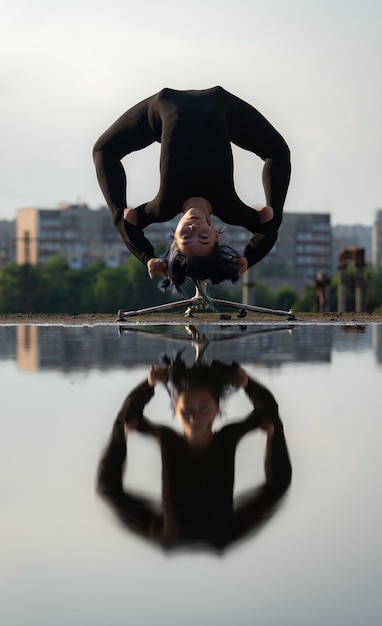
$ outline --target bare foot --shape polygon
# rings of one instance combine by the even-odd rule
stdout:
[[[126,208],[124,211],[124,219],[129,223],[133,225],[137,225],[138,221],[138,216],[136,210],[132,208]]]
[[[274,424],[266,420],[262,420],[260,423],[260,429],[265,432],[267,436],[272,437],[274,433]]]
[[[134,431],[138,429],[138,418],[133,418],[124,424],[124,430],[125,438],[127,438],[130,431]]]
[[[258,210],[259,216],[259,220],[261,224],[263,224],[268,222],[272,220],[274,216],[274,212],[272,207],[267,205]]]

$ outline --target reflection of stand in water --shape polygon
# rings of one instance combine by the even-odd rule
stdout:
[[[187,307],[184,314],[185,317],[192,317],[195,312],[200,311],[207,311],[218,312],[217,305],[240,310],[239,317],[245,318],[248,311],[286,316],[288,320],[294,320],[295,318],[292,308],[288,311],[273,309],[235,302],[209,297],[206,292],[206,286],[203,287],[200,281],[194,279],[195,289],[195,295],[191,298],[137,310],[127,311],[119,310],[117,322],[121,322],[125,321],[127,317],[149,313],[157,313],[169,311],[174,309]]]
[[[166,327],[165,332],[160,325],[150,326],[118,326],[118,332],[120,335],[124,333],[139,334],[146,335],[163,340],[164,337],[183,342],[188,339],[197,343],[208,343],[213,340],[216,342],[223,342],[237,339],[245,333],[247,335],[258,335],[286,331],[290,333],[294,330],[294,325],[290,324],[281,326],[262,328],[252,328],[249,331],[247,325],[243,324],[234,326],[234,331],[230,332],[225,329],[224,334],[218,332],[212,327],[203,329],[203,325],[188,324],[181,327],[182,330],[177,330],[175,326]]]
[[[294,324],[261,327],[263,328],[255,327],[252,325],[233,325],[220,327],[208,325],[199,325],[189,324],[182,326],[160,326],[156,325],[142,326],[133,324],[129,326],[125,325],[118,325],[118,335],[127,334],[149,336],[153,339],[161,341],[170,339],[175,342],[179,342],[183,344],[190,342],[197,355],[201,349],[206,350],[210,344],[232,341],[254,335],[265,335],[263,334],[286,332],[290,334],[294,331]],[[233,349],[231,356],[237,352]],[[235,356],[232,356],[238,360],[243,360]]]
[[[249,378],[245,371],[236,364],[228,365],[217,362],[207,365],[196,364],[188,369],[179,357],[175,362],[159,368],[151,368],[147,379],[139,385],[127,396],[115,421],[109,443],[100,462],[98,476],[98,490],[127,528],[167,549],[181,545],[202,544],[222,550],[260,526],[274,513],[291,480],[291,466],[277,404],[271,393],[259,383]],[[159,514],[154,503],[123,487],[123,474],[126,457],[126,443],[131,429],[155,438],[161,447],[162,465],[162,510]],[[235,455],[237,444],[247,433],[259,428],[266,436],[265,483],[237,501],[233,499]],[[176,415],[183,429],[183,437],[170,427],[156,425],[143,416],[144,408],[154,395],[156,383],[167,382],[171,391]],[[241,421],[226,425],[216,433],[212,433],[212,424],[219,409],[219,402],[229,388],[243,388],[253,406],[251,413]]]

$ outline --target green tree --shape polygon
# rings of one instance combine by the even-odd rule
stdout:
[[[146,266],[133,256],[124,263],[123,269],[126,274],[128,282],[128,288],[124,295],[125,302],[130,310],[143,308],[153,306],[171,301],[172,297],[172,291],[168,290],[165,294],[159,290],[158,285],[161,279],[160,277],[154,277],[152,280],[148,275]]]
[[[261,282],[256,282],[255,287],[255,305],[268,308],[276,308],[275,299],[274,295],[271,289],[265,283],[260,281]]]
[[[68,294],[68,276],[69,268],[66,260],[58,256],[54,256],[45,263],[37,268],[37,284],[35,285],[34,302],[34,312],[39,313],[71,313]]]
[[[24,269],[23,267],[13,264],[5,267],[0,270],[0,313],[15,313],[24,312],[24,295],[22,290]]]
[[[303,293],[294,303],[292,308],[297,312],[316,312],[316,305],[315,288],[311,286],[308,287],[306,287]]]
[[[96,313],[97,311],[94,295],[94,283],[90,274],[84,269],[69,269],[66,277],[67,299],[66,307],[68,312],[72,314],[79,314],[85,311],[89,313]]]
[[[169,291],[164,294],[158,290],[159,277],[150,280],[145,266],[134,257],[130,257],[122,268],[108,268],[103,261],[97,261],[86,268],[79,270],[69,268],[67,262],[59,257],[53,257],[42,266],[20,265],[12,264],[0,269],[0,313],[32,312],[37,313],[71,313],[69,314],[116,312],[120,308],[127,310],[133,310],[180,299]],[[286,310],[292,308],[296,311],[316,311],[315,287],[306,288],[302,296],[298,297],[295,291],[286,283],[273,293],[256,272],[255,283],[255,305]],[[376,267],[367,266],[364,272],[366,288],[366,308],[371,311],[380,311],[382,307],[382,266]],[[234,285],[228,282],[218,286],[209,285],[207,291],[209,296],[241,303],[242,295],[241,283]],[[355,268],[348,268],[346,275],[348,282],[348,293],[347,310],[354,310]],[[330,311],[337,311],[338,273],[333,276],[328,291]],[[185,287],[185,291],[190,296],[194,295],[194,286],[189,282]]]
[[[95,292],[95,287],[98,275],[106,268],[106,263],[102,260],[97,260],[82,270],[80,270],[81,278],[81,285],[77,284],[77,289],[81,288],[81,296],[80,300],[81,312],[95,313],[100,312]],[[77,278],[73,277],[73,282],[76,282]]]
[[[111,268],[105,267],[98,272],[95,282],[93,291],[96,311],[100,313],[109,313],[117,310],[123,307],[124,294],[129,293],[129,282],[124,268]]]
[[[372,268],[368,266],[365,271],[366,295],[366,305],[369,310],[377,312],[382,312],[382,266]]]
[[[294,305],[298,298],[297,292],[291,287],[285,283],[275,290],[274,295],[274,299],[276,308],[283,310],[288,310],[295,307]]]

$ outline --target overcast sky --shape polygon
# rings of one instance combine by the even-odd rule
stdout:
[[[0,0],[0,96],[1,100],[0,139],[0,219],[15,219],[17,209],[25,206],[54,207],[60,202],[85,202],[93,208],[105,204],[96,181],[91,153],[96,138],[126,109],[165,86],[180,89],[203,89],[219,84],[258,108],[284,136],[291,148],[293,172],[285,210],[297,212],[311,211],[332,213],[332,223],[372,223],[374,209],[382,207],[382,85],[381,74],[382,48],[382,1],[373,0],[185,0]],[[131,206],[149,200],[158,190],[158,144],[125,160],[128,177],[128,199]],[[235,149],[237,191],[249,205],[264,201],[260,176],[262,163],[255,157]]]

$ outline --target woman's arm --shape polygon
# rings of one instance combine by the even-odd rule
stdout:
[[[272,424],[279,423],[281,424],[278,411],[278,406],[274,397],[266,387],[257,381],[249,377],[244,369],[239,367],[238,370],[238,380],[241,382],[235,386],[242,387],[245,393],[253,406],[253,410],[241,421],[229,424],[222,429],[222,431],[227,431],[230,437],[236,437],[238,442],[245,434],[254,429],[261,428],[263,423],[271,422]]]
[[[99,465],[98,474],[98,490],[102,492],[120,492],[122,489],[122,476],[126,455],[126,436],[129,426],[137,429],[139,424],[145,423],[143,415],[143,410],[154,395],[154,390],[152,386],[151,387],[146,379],[129,393],[115,419],[111,435]]]
[[[281,422],[267,432],[267,439],[265,461],[265,469],[266,479],[263,485],[240,496],[234,510],[231,535],[227,545],[231,544],[244,536],[261,528],[276,512],[291,483],[292,470],[288,451]]]
[[[129,428],[118,417],[114,424],[109,442],[99,463],[97,479],[97,491],[114,512],[119,521],[130,530],[148,539],[160,541],[161,531],[163,524],[162,516],[157,514],[155,504],[148,499],[124,489],[123,480],[127,450],[126,443]]]
[[[137,494],[124,489],[123,480],[127,451],[127,439],[130,430],[135,430],[155,436],[161,430],[143,416],[143,410],[154,394],[154,388],[147,380],[136,387],[126,398],[115,420],[109,441],[99,463],[97,478],[97,490],[99,494],[109,505],[124,526],[146,538],[160,542],[163,523],[162,516],[156,512],[154,503]]]
[[[260,428],[266,435],[266,445],[264,462],[265,478],[264,484],[240,495],[235,503],[231,537],[227,545],[236,541],[245,535],[258,529],[275,513],[284,495],[290,486],[292,474],[292,469],[288,450],[284,434],[283,425],[279,417],[278,406],[273,396],[267,388],[252,379],[248,379],[248,383],[244,390],[250,398],[255,409],[241,425],[242,429],[241,435],[256,427]]]

